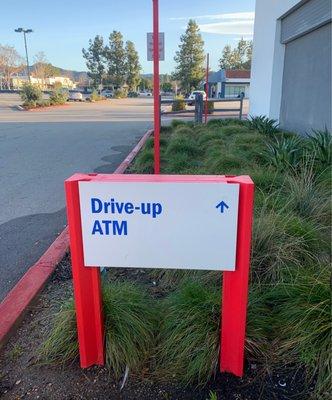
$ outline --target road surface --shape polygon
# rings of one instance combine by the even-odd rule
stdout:
[[[76,103],[64,107],[34,112],[18,111],[14,107],[20,102],[17,95],[0,94],[0,271],[0,302],[25,272],[43,253],[66,225],[64,190],[64,180],[75,172],[87,172],[112,173],[148,128],[152,127],[152,99],[142,99],[111,100],[99,103]]]

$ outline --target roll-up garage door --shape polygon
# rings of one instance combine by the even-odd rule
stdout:
[[[326,127],[331,130],[331,37],[332,33],[331,26],[331,0],[310,0],[304,2],[281,18],[281,42],[285,44],[285,53],[283,77],[282,96],[280,115],[280,124],[285,128],[303,133],[308,132],[312,129],[322,129]]]

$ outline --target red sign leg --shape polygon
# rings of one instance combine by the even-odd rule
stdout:
[[[102,309],[102,299],[100,277],[100,272],[99,268],[93,267],[85,267],[84,265],[79,197],[78,180],[72,180],[70,179],[65,182],[67,205],[67,212],[70,237],[70,243],[72,267],[75,304],[80,358],[80,364],[83,369],[93,365],[104,365],[104,339]]]
[[[244,353],[246,322],[248,291],[248,284],[250,260],[250,252],[253,208],[254,186],[253,182],[242,181],[240,177],[229,182],[240,183],[238,227],[236,263],[236,268],[235,272],[223,272],[223,279],[222,303],[221,318],[221,353],[220,368],[221,372],[230,372],[237,376],[242,377],[244,364]]]

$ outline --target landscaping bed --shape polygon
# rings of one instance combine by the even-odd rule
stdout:
[[[282,369],[269,373],[263,373],[257,363],[247,363],[245,376],[244,380],[236,378],[229,374],[221,374],[204,387],[188,386],[162,381],[146,368],[142,370],[140,374],[130,375],[123,389],[119,390],[123,379],[115,379],[113,375],[107,368],[95,367],[84,370],[80,369],[77,358],[74,362],[63,365],[45,365],[39,358],[39,351],[43,343],[53,326],[54,318],[64,301],[72,296],[71,270],[69,257],[67,257],[59,264],[50,282],[36,303],[30,310],[17,333],[13,336],[0,358],[0,397],[5,400],[20,399],[43,399],[47,400],[72,399],[94,399],[163,400],[184,399],[189,400],[202,399],[213,400],[215,394],[217,399],[288,399],[290,395],[302,392],[304,381],[303,371],[290,371]],[[121,282],[129,280],[147,288],[153,298],[162,298],[168,290],[159,279],[149,274],[146,270],[115,269],[108,278]]]
[[[213,120],[206,126],[175,122],[169,127],[161,129],[161,173],[250,175],[256,185],[251,278],[248,313],[245,374],[243,379],[218,373],[221,283],[221,273],[206,271],[108,269],[103,275],[104,307],[106,334],[106,368],[97,367],[81,370],[78,363],[75,318],[72,296],[69,258],[65,259],[58,267],[53,278],[15,336],[7,346],[0,362],[1,370],[0,392],[4,399],[29,398],[66,399],[267,399],[326,399],[330,397],[331,368],[330,345],[331,323],[330,290],[330,185],[331,140],[328,132],[316,132],[313,139],[299,138],[293,134],[279,131],[273,121],[258,118],[251,121]],[[149,139],[128,173],[153,173],[153,139]],[[125,376],[124,387],[119,390]]]

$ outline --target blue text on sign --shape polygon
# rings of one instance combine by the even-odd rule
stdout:
[[[94,214],[102,212],[106,214],[132,214],[135,212],[141,212],[142,215],[150,215],[155,218],[162,213],[162,204],[158,203],[143,202],[138,205],[134,205],[133,203],[129,202],[117,202],[113,198],[108,201],[102,201],[97,198],[91,198],[91,210]]]
[[[129,215],[135,213],[139,213],[143,215],[149,215],[153,218],[157,218],[162,213],[163,209],[161,203],[147,202],[142,202],[137,205],[131,202],[119,202],[112,198],[108,201],[103,201],[98,198],[91,198],[91,210],[92,214],[98,214],[102,213],[107,214]],[[103,235],[124,236],[128,236],[128,221],[124,220],[119,221],[117,220],[95,220],[91,231],[92,235]]]

